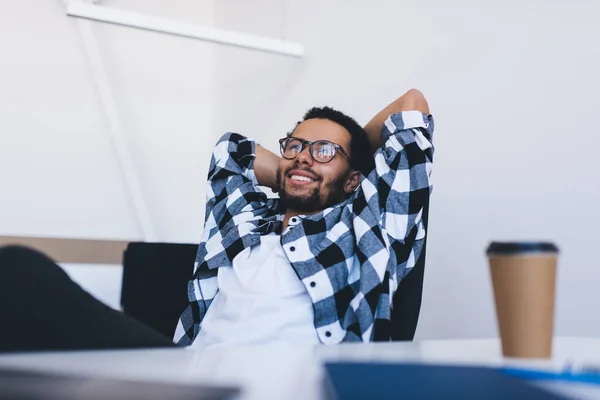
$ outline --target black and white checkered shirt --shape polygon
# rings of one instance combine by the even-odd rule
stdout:
[[[306,288],[314,306],[315,328],[322,344],[334,344],[344,341],[390,340],[390,318],[392,297],[399,283],[413,267],[421,252],[426,232],[422,219],[423,207],[431,191],[430,177],[433,157],[432,139],[434,127],[433,117],[414,110],[388,116],[381,133],[384,146],[375,153],[375,168],[362,181],[357,191],[345,201],[313,215],[290,218],[289,228],[281,236],[281,244],[288,259]],[[205,228],[196,259],[194,276],[188,286],[189,305],[180,317],[173,340],[181,345],[191,345],[201,328],[201,322],[218,291],[217,270],[222,267],[231,267],[234,259],[242,250],[259,244],[261,235],[280,231],[283,219],[277,199],[270,199],[259,189],[253,166],[255,155],[255,141],[238,134],[228,133],[222,137],[214,149],[208,177]]]

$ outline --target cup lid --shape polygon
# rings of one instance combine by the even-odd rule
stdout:
[[[558,247],[554,244],[550,242],[491,242],[486,251],[486,255],[511,255],[516,254],[539,253],[559,253]]]

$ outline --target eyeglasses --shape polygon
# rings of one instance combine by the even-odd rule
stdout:
[[[346,157],[350,162],[350,157],[340,145],[325,140],[321,140],[312,142],[293,137],[288,137],[279,140],[281,153],[282,157],[290,160],[296,158],[303,150],[306,145],[309,145],[309,152],[314,161],[321,163],[328,163],[334,158],[338,151]]]

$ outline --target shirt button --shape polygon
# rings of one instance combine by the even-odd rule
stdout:
[[[316,284],[314,281],[310,283],[310,286],[314,288],[315,286],[316,288]]]
[[[326,331],[328,332],[325,332],[326,337],[331,337],[331,335],[332,335],[330,331]]]
[[[296,249],[294,246],[291,246],[290,249],[290,251],[294,252]]]

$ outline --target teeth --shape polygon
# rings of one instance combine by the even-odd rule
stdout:
[[[292,174],[291,179],[295,180],[300,181],[312,182],[314,180],[309,178],[308,177],[296,175],[293,175]]]

